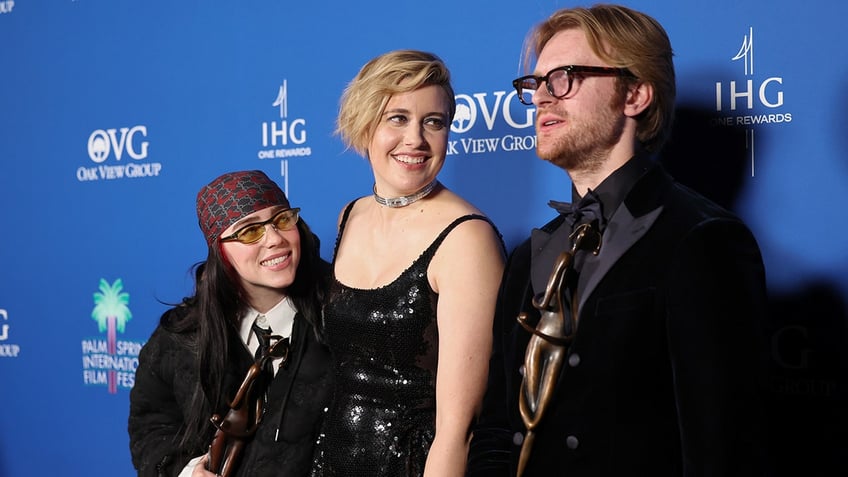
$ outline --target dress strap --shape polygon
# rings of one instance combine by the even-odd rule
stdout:
[[[495,232],[499,240],[503,252],[506,254],[506,248],[502,235],[492,221],[488,217],[478,214],[467,214],[457,218],[444,229],[431,244],[421,255],[418,260],[425,259],[428,263],[448,234],[460,224],[469,220],[483,220],[489,223]],[[341,220],[339,224],[339,229],[334,247],[333,256],[333,264],[336,261],[339,245],[341,241],[347,221],[354,205],[360,199],[356,199],[348,204],[344,209]]]
[[[443,230],[428,248],[423,252],[421,256],[426,257],[427,263],[450,232],[456,228],[459,225],[469,220],[482,220],[488,222],[495,232],[499,239],[503,251],[505,252],[506,248],[502,236],[496,226],[488,217],[478,214],[468,214],[457,218]]]
[[[344,231],[345,226],[354,205],[361,197],[349,202],[344,210],[341,221],[340,222],[333,253],[333,257],[332,261],[335,263],[339,245]]]

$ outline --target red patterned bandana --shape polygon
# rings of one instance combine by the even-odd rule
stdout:
[[[211,247],[229,226],[245,216],[268,207],[275,206],[291,207],[283,191],[264,172],[257,170],[227,173],[217,178],[200,190],[197,195],[197,213],[200,227],[208,243]]]

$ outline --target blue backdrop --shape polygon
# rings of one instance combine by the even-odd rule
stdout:
[[[277,180],[322,240],[322,255],[331,258],[337,213],[349,199],[370,193],[372,180],[367,161],[346,150],[332,133],[340,92],[365,61],[392,48],[418,48],[439,53],[452,69],[459,107],[442,181],[494,218],[510,247],[554,215],[546,200],[571,198],[566,174],[534,157],[533,110],[520,105],[509,88],[519,69],[523,38],[530,27],[568,2],[552,0],[500,1],[367,2],[47,0],[0,0],[0,342],[0,476],[43,475],[48,468],[73,476],[133,475],[126,430],[128,400],[139,350],[167,305],[191,293],[190,265],[205,258],[205,245],[195,221],[194,202],[198,188],[224,171],[258,167]],[[667,29],[675,49],[679,94],[678,122],[663,161],[682,180],[738,212],[754,228],[766,260],[772,307],[768,332],[771,348],[769,410],[772,475],[831,475],[848,445],[846,409],[846,305],[848,290],[848,224],[843,206],[848,200],[848,138],[841,115],[848,104],[848,61],[842,48],[848,4],[834,1],[815,8],[786,0],[718,0],[706,3],[671,0],[624,1],[656,17]]]

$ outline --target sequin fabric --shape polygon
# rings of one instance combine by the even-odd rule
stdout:
[[[445,237],[459,224],[470,219],[485,219],[474,214],[458,218],[445,228],[429,247],[392,283],[376,289],[355,289],[334,281],[325,311],[325,332],[334,360],[336,396],[327,413],[317,446],[313,477],[399,476],[422,476],[427,455],[435,433],[435,385],[438,349],[436,318],[437,295],[429,286],[427,270],[433,256]],[[339,238],[344,230],[345,213]]]

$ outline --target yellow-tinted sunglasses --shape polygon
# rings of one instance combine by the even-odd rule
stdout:
[[[290,208],[279,212],[266,221],[245,225],[232,234],[228,236],[220,238],[220,242],[235,241],[245,244],[252,244],[260,240],[265,234],[266,230],[265,226],[270,224],[276,231],[288,231],[295,227],[299,219],[299,214],[300,208]]]

